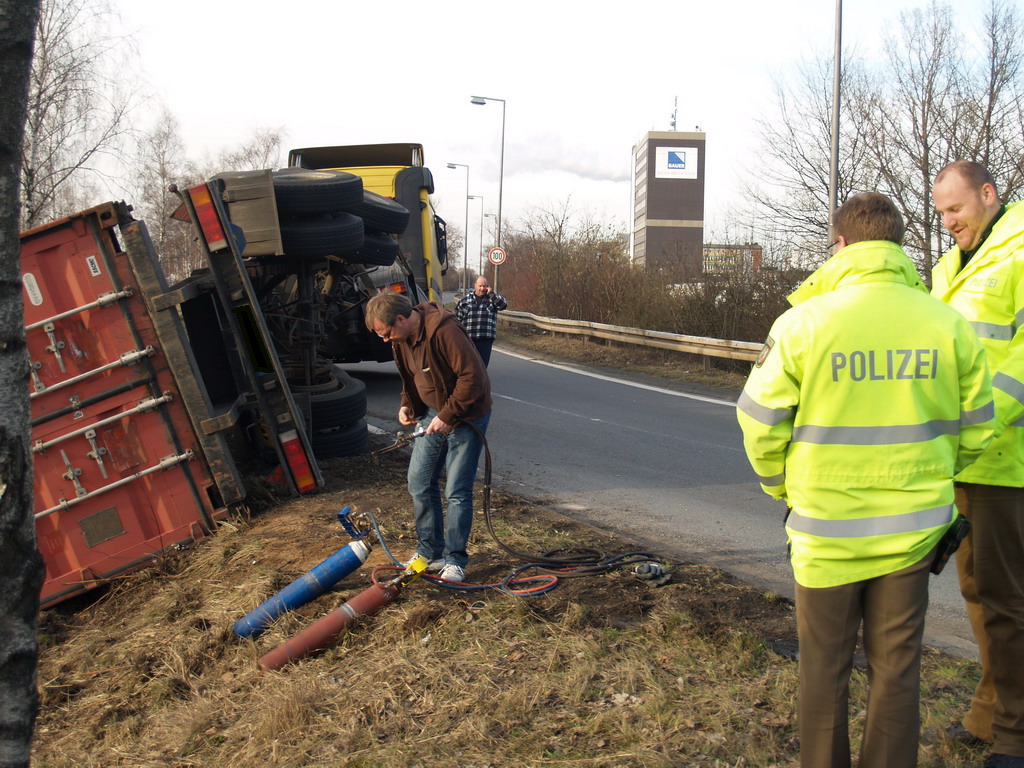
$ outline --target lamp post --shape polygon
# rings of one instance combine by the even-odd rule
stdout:
[[[478,199],[480,202],[480,225],[479,229],[480,233],[479,237],[478,258],[478,274],[483,275],[482,261],[483,257],[483,232],[484,210],[484,197],[477,195],[469,195],[468,198],[473,199]]]
[[[469,221],[468,217],[469,197],[469,166],[466,164],[449,162],[446,166],[450,169],[455,169],[458,167],[462,167],[466,169],[466,190],[465,213],[464,244],[464,266],[460,280],[460,285],[464,296],[467,292],[466,283],[466,273],[468,270],[468,227]]]
[[[828,214],[828,236],[830,242],[835,239],[832,222],[833,215],[838,205],[838,158],[840,134],[840,112],[841,96],[840,92],[841,76],[842,7],[842,0],[836,0],[835,23],[835,39],[832,105],[831,138]]]
[[[497,215],[493,213],[487,213],[483,215],[483,218],[490,217],[495,219],[495,225],[497,228]],[[482,258],[481,263],[481,273],[485,267],[485,261],[487,260]]]
[[[471,103],[477,105],[485,105],[487,101],[501,102],[502,106],[502,120],[501,143],[500,165],[499,172],[499,198],[497,212],[497,222],[496,237],[498,247],[502,245],[501,233],[502,225],[502,197],[503,175],[503,161],[505,142],[505,99],[480,96],[471,96]]]

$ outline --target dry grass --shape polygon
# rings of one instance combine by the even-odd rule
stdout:
[[[671,582],[655,589],[623,572],[566,580],[550,593],[524,598],[492,589],[458,593],[422,579],[406,588],[395,603],[356,624],[324,653],[269,674],[257,670],[259,657],[369,585],[369,570],[385,561],[378,545],[367,565],[341,582],[336,591],[281,619],[258,641],[241,641],[230,631],[234,620],[348,541],[332,515],[345,504],[376,512],[394,554],[404,557],[413,547],[402,456],[392,453],[377,464],[367,457],[327,462],[328,490],[225,525],[218,535],[124,580],[93,600],[42,614],[41,705],[33,763],[40,768],[148,766],[235,768],[258,766],[412,768],[439,765],[473,768],[569,767],[573,768],[791,766],[798,764],[793,702],[797,691],[796,663],[771,649],[792,647],[792,606],[707,567],[677,562]],[[589,546],[614,555],[633,546],[507,494],[496,493],[495,523],[499,538],[535,553],[561,547]],[[941,728],[968,699],[977,664],[929,651],[925,663],[924,710],[927,728]],[[471,546],[470,580],[488,583],[519,566],[497,547],[478,518]],[[944,743],[921,749],[924,768],[978,763],[978,755]],[[862,720],[864,677],[855,675],[854,721]]]

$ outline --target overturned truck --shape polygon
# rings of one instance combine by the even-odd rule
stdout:
[[[404,249],[400,239],[409,222],[409,210],[392,198],[364,189],[361,178],[350,172],[296,168],[220,174],[206,183],[176,191],[183,202],[176,215],[194,230],[203,265],[183,280],[169,283],[146,227],[124,202],[110,202],[22,233],[21,256],[27,340],[37,539],[47,568],[41,604],[50,606],[148,563],[162,551],[204,538],[246,496],[253,477],[278,483],[294,494],[312,493],[324,483],[317,459],[356,454],[367,447],[366,400],[362,383],[345,373],[338,363],[390,359],[390,349],[364,327],[361,309],[370,296],[385,289],[409,292],[414,302],[431,297],[429,268],[444,261]]]

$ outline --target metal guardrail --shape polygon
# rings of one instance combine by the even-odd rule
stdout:
[[[759,343],[718,339],[631,328],[599,323],[543,317],[526,312],[505,310],[499,314],[499,319],[511,323],[528,325],[553,332],[597,338],[700,355],[705,357],[705,364],[711,362],[706,358],[715,357],[754,362],[763,346]]]

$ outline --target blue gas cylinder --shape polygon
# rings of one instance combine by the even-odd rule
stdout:
[[[234,632],[240,637],[257,637],[265,631],[269,624],[285,612],[302,606],[325,592],[364,563],[369,555],[370,548],[364,541],[358,540],[349,543],[287,586],[234,624]]]

